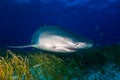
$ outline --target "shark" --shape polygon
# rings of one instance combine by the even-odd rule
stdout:
[[[47,51],[57,52],[62,53],[66,53],[75,52],[80,49],[84,49],[91,48],[93,46],[93,42],[92,41],[81,36],[79,36],[76,34],[74,34],[74,33],[60,27],[50,26],[45,26],[47,25],[43,26],[36,30],[32,37],[31,42],[31,44],[30,45],[20,46],[7,46],[5,47],[14,48],[27,48],[31,47]]]

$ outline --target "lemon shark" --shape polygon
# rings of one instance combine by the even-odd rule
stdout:
[[[45,26],[40,27],[33,35],[31,40],[31,44],[30,45],[20,46],[8,46],[6,47],[13,48],[25,48],[32,47],[43,50],[55,52],[66,53],[71,52],[75,52],[80,49],[84,49],[92,47],[93,45],[92,41],[91,41],[87,39],[77,35],[71,32],[61,28],[60,27],[48,26],[45,25]]]

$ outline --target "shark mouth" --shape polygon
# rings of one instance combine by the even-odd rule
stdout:
[[[75,48],[69,48],[67,47],[65,48],[72,52],[75,52]]]
[[[63,47],[63,49],[62,50],[66,52],[75,52],[77,50],[75,48],[67,47]]]

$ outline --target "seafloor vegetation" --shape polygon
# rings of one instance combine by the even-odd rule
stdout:
[[[82,50],[76,53],[66,54],[64,56],[59,54],[54,54],[48,53],[50,54],[46,54],[43,52],[26,52],[10,50],[4,51],[0,50],[0,80],[116,80],[120,79],[120,46],[113,46],[111,47],[93,48],[92,49]]]

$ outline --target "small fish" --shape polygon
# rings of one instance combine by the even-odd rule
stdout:
[[[13,48],[25,48],[32,47],[44,50],[55,52],[67,53],[68,52],[75,52],[79,49],[84,49],[89,48],[93,46],[93,43],[87,39],[84,38],[80,36],[77,36],[69,31],[67,31],[64,29],[52,26],[43,26],[45,27],[41,27],[33,34],[31,42],[31,45],[21,46],[8,46],[6,47]]]

